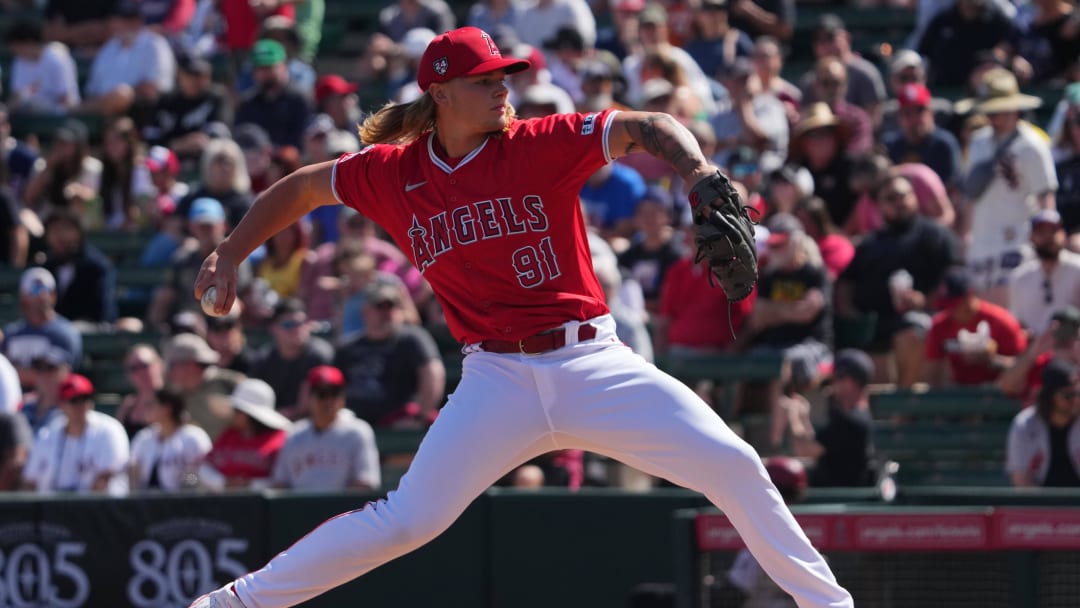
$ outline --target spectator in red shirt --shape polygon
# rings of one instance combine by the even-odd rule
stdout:
[[[206,461],[210,468],[205,467],[200,472],[200,480],[206,485],[212,487],[259,489],[268,486],[276,458],[286,439],[286,430],[290,428],[291,422],[275,410],[275,393],[267,383],[256,379],[245,379],[237,385],[230,398],[234,411],[232,422],[214,442]]]
[[[928,364],[930,385],[938,387],[947,384],[974,385],[994,382],[1002,372],[1013,364],[1014,358],[1027,348],[1027,339],[1018,322],[1006,309],[976,297],[969,273],[965,267],[956,266],[948,270],[945,278],[942,310],[934,316],[926,341],[926,357]]]
[[[1051,359],[1063,360],[1075,365],[1080,365],[1080,310],[1073,306],[1067,306],[1054,312],[1047,330],[1042,333],[1021,356],[1016,357],[1012,365],[1004,371],[998,381],[998,386],[1005,394],[1022,398],[1025,406],[1032,405],[1041,386],[1041,379],[1043,370]]]
[[[736,303],[729,303],[722,290],[716,289],[710,284],[708,267],[702,263],[695,263],[696,247],[693,242],[693,231],[686,231],[688,255],[671,265],[666,274],[661,287],[659,315],[655,318],[653,326],[653,341],[655,354],[704,354],[728,351],[733,345],[735,336],[750,312],[756,299],[756,290],[748,298]]]
[[[822,259],[830,281],[834,281],[847,267],[855,255],[855,247],[848,238],[838,230],[832,222],[826,203],[819,197],[810,197],[800,200],[796,207],[795,215],[801,223],[806,233],[812,237],[818,246]]]

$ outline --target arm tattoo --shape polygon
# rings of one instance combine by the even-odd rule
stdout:
[[[625,128],[632,141],[626,148],[625,153],[629,154],[643,150],[672,165],[681,175],[686,176],[698,168],[708,164],[697,141],[690,131],[667,114],[650,114],[639,120],[624,123]]]

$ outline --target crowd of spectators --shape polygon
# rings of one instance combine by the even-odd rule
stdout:
[[[396,0],[383,7],[355,57],[327,63],[319,52],[324,0],[52,0],[28,7],[11,0],[3,97],[0,123],[0,265],[20,272],[17,320],[3,329],[0,377],[2,422],[4,487],[115,492],[192,487],[378,488],[381,483],[373,429],[423,429],[437,417],[448,390],[448,339],[438,302],[405,253],[366,218],[332,200],[258,249],[240,268],[240,297],[230,315],[205,318],[190,291],[202,260],[238,223],[256,195],[301,166],[361,150],[356,123],[383,103],[416,100],[415,71],[425,46],[440,31],[466,24],[485,28],[504,54],[530,59],[533,67],[506,80],[520,118],[617,108],[667,112],[686,126],[712,160],[730,176],[759,221],[760,280],[750,299],[728,303],[696,259],[684,184],[668,165],[641,153],[600,168],[580,192],[595,267],[624,342],[644,357],[664,361],[746,353],[782,359],[778,378],[741,387],[734,402],[707,384],[697,390],[725,414],[764,416],[764,433],[746,435],[765,454],[794,454],[811,464],[810,481],[830,486],[874,483],[869,387],[994,385],[1027,404],[1009,438],[1008,472],[1016,484],[1080,485],[1077,365],[1080,354],[1080,71],[1080,9],[1069,1],[951,0],[888,3],[918,11],[907,44],[862,46],[840,18],[824,12],[811,31],[808,56],[794,57],[795,0],[489,0],[449,5],[442,0]],[[93,410],[95,361],[83,354],[82,335],[122,331],[162,337],[130,348],[122,360],[129,387],[113,417]],[[118,264],[91,243],[102,232],[146,234],[138,265],[160,271],[160,285],[142,296],[137,314],[119,306]],[[567,450],[530,463],[499,482],[524,486],[604,483],[585,454]],[[13,125],[46,117],[58,121],[52,132],[13,136]],[[1052,98],[1023,94],[1028,87],[1054,91]],[[248,344],[253,331],[269,336],[265,344]]]

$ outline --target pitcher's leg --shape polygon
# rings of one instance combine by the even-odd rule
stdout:
[[[492,355],[470,355],[461,384],[425,437],[414,460],[397,489],[382,500],[328,520],[258,570],[235,581],[235,591],[247,608],[276,608],[295,605],[361,575],[382,564],[422,546],[450,526],[474,498],[517,465],[555,447],[550,436],[550,428],[536,398],[532,378],[517,375],[513,365],[484,360]]]
[[[839,586],[825,561],[808,540],[769,479],[757,453],[739,437],[689,388],[624,349],[604,349],[602,356],[576,357],[548,378],[559,378],[552,418],[559,444],[605,454],[650,474],[659,476],[700,492],[728,516],[759,563],[779,585],[794,597],[800,608],[849,608],[854,605],[849,593]]]

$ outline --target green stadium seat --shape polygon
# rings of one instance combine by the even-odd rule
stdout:
[[[778,353],[742,353],[735,355],[714,355],[689,357],[679,356],[657,357],[656,365],[671,375],[685,382],[704,380],[710,380],[722,383],[745,381],[766,381],[778,378],[781,372],[782,356]]]
[[[396,488],[401,478],[407,470],[427,430],[377,429],[375,433],[376,442],[380,453],[382,482],[382,491],[388,491]]]
[[[958,418],[979,416],[983,419],[1010,420],[1022,409],[1020,402],[1003,394],[995,387],[948,387],[923,392],[911,391],[898,391],[873,395],[871,399],[871,410],[876,418],[887,418],[897,416],[924,418],[929,417],[943,417]]]
[[[899,463],[898,482],[902,484],[925,485],[943,484],[969,486],[1006,484],[1008,480],[1003,471],[1008,430],[1012,419],[1020,409],[1020,404],[992,387],[948,387],[923,392],[909,391],[876,394],[871,397],[871,411],[874,416],[874,442],[880,456]]]
[[[86,237],[88,242],[98,248],[116,264],[122,266],[133,266],[137,264],[140,256],[148,243],[155,233],[142,231],[110,230],[100,230],[87,233]]]

